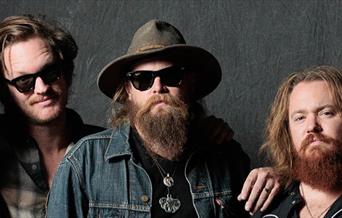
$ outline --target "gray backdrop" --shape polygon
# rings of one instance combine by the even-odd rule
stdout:
[[[270,103],[281,80],[290,73],[299,69],[320,64],[341,65],[342,28],[342,1],[324,0],[190,0],[83,0],[0,0],[0,19],[13,15],[32,13],[37,14],[45,14],[55,19],[71,32],[79,46],[79,55],[76,61],[75,75],[69,105],[78,111],[86,122],[99,125],[106,126],[110,107],[110,100],[100,93],[96,85],[97,74],[106,63],[124,53],[135,30],[150,19],[157,18],[168,21],[176,26],[184,35],[188,43],[206,48],[218,58],[223,70],[223,79],[218,88],[203,101],[209,112],[227,121],[235,131],[235,138],[240,142],[251,157],[254,167],[262,163],[257,157],[257,149],[262,142],[264,125]]]

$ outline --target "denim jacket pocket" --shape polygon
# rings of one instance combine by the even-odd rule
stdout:
[[[124,213],[125,215],[124,209],[114,208],[108,207],[102,206],[104,207],[98,206],[94,207],[90,207],[89,209],[89,212],[88,217],[91,218],[115,218],[113,217],[117,218],[121,218],[125,217]]]

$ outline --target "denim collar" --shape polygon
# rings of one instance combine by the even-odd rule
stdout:
[[[117,158],[125,156],[132,156],[132,151],[130,147],[129,141],[130,127],[130,123],[126,122],[114,128],[111,132],[110,138],[105,154],[105,160],[107,161],[113,158]]]

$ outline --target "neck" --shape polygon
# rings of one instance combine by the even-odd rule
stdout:
[[[301,182],[300,185],[300,193],[304,200],[306,205],[301,209],[300,213],[300,217],[324,217],[324,216],[329,209],[332,204],[337,200],[342,193],[342,189],[338,190],[322,190],[314,188],[311,186],[305,183]]]
[[[28,133],[34,138],[36,142],[40,152],[41,162],[45,171],[46,179],[50,187],[54,176],[59,163],[63,158],[65,154],[66,150],[68,146],[71,142],[71,135],[70,131],[67,127],[67,122],[65,113],[60,118],[48,124],[42,125],[32,124],[32,123],[27,126]]]
[[[37,124],[31,123],[27,125],[27,129],[30,136],[35,139],[41,152],[47,153],[59,150],[67,147],[70,142],[70,132],[67,127],[66,115],[64,113],[60,118],[55,120],[50,123],[41,125],[42,124]]]

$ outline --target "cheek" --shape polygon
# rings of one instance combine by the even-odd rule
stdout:
[[[290,133],[293,145],[294,145],[296,150],[298,151],[302,142],[302,140],[303,140],[305,136],[302,132],[301,128],[297,127],[299,126],[294,126],[290,124],[289,126],[290,128]]]
[[[145,95],[141,92],[136,92],[132,90],[133,91],[128,94],[128,99],[135,104],[139,106],[140,106],[147,100],[147,96]]]
[[[26,95],[23,94],[18,92],[15,87],[10,86],[8,90],[11,97],[14,101],[15,102],[18,104],[22,103],[27,98]]]
[[[169,94],[182,100],[185,101],[187,100],[187,95],[185,95],[189,92],[188,91],[181,87],[180,88],[174,87],[169,87]]]
[[[51,86],[54,90],[58,90],[60,92],[67,92],[69,88],[69,86],[64,77],[63,78],[59,80],[54,83],[50,84]]]
[[[331,125],[326,127],[329,129],[326,134],[331,137],[336,139],[340,141],[342,141],[342,121],[336,121],[335,125]]]

